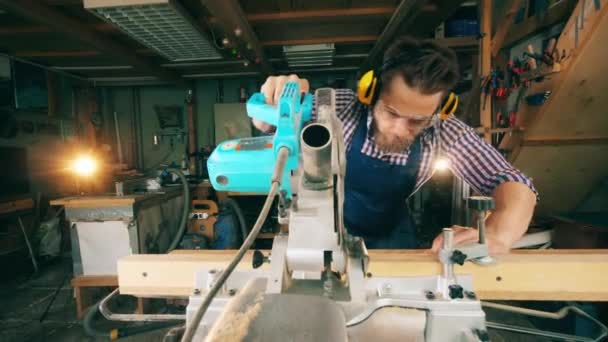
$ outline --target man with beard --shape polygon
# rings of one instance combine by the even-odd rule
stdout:
[[[455,98],[451,91],[459,78],[457,60],[453,52],[432,42],[403,37],[386,50],[382,65],[363,75],[359,81],[357,93],[347,89],[336,89],[336,112],[343,125],[347,162],[344,210],[345,225],[350,234],[363,237],[368,248],[398,249],[418,247],[415,226],[405,204],[406,199],[419,189],[433,174],[435,160],[447,158],[451,170],[479,193],[494,197],[496,208],[486,221],[486,238],[491,254],[506,253],[525,232],[532,217],[537,195],[530,179],[512,166],[491,146],[479,138],[473,129],[449,114],[456,108]],[[308,92],[308,82],[294,75],[269,77],[261,88],[268,104],[276,104],[286,82],[294,81],[300,82],[302,92]],[[455,225],[454,244],[462,244],[479,240],[477,230]],[[254,125],[262,131],[271,132],[273,127],[254,119]],[[437,251],[443,242],[440,234],[433,242],[432,250]]]

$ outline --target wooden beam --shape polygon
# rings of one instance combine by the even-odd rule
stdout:
[[[516,42],[534,34],[535,33],[541,30],[552,26],[560,22],[567,20],[578,1],[576,0],[562,0],[547,10],[547,14],[539,18],[538,16],[533,16],[525,19],[520,23],[513,25],[511,30],[506,35],[503,42],[503,46],[509,46]]]
[[[490,76],[491,68],[491,44],[492,22],[492,0],[481,0],[480,5],[480,12],[481,23],[480,27],[482,36],[480,40],[480,51],[479,56],[480,60],[479,65],[481,78]],[[492,128],[492,112],[491,93],[486,98],[486,94],[481,93],[480,99],[481,103],[480,108],[480,123],[483,128]],[[489,143],[491,143],[491,133],[484,133],[484,140]]]
[[[380,59],[382,54],[388,45],[394,38],[399,28],[402,28],[411,24],[419,12],[421,4],[425,2],[421,0],[402,0],[377,40],[376,43],[370,52],[367,63],[369,65],[373,65]]]
[[[51,28],[44,26],[16,26],[12,27],[0,27],[0,35],[30,34],[43,33],[50,33],[54,32]],[[114,31],[118,32],[115,26],[108,23],[100,23],[94,25],[95,30],[103,32],[110,32]]]
[[[273,40],[263,41],[262,44],[264,46],[278,46],[287,45],[310,44],[335,43],[351,43],[372,42],[378,39],[378,35],[366,35],[362,36],[349,36],[337,37],[315,38],[290,39],[288,40]]]
[[[12,54],[17,57],[29,58],[36,57],[84,57],[97,56],[101,53],[97,51],[87,50],[82,51],[18,51]]]
[[[230,37],[230,41],[236,44],[243,55],[253,62],[259,63],[266,74],[272,72],[272,67],[265,57],[263,49],[257,37],[246,18],[245,14],[237,0],[200,0],[204,5],[218,21],[224,32]],[[238,34],[236,33],[237,29],[241,32]]]
[[[167,70],[155,65],[133,52],[133,48],[114,41],[100,34],[80,21],[66,15],[57,9],[33,0],[24,0],[20,1],[6,0],[0,0],[1,6],[19,16],[50,26],[55,30],[80,41],[85,44],[118,58],[136,67],[152,74],[164,80],[180,83],[184,83],[182,79],[178,74],[171,70]]]
[[[20,199],[8,201],[0,201],[0,215],[4,215],[16,212],[22,211],[29,210],[34,208],[34,200],[31,198],[23,198],[25,199]]]
[[[420,14],[414,21],[411,27],[407,27],[405,32],[401,31],[402,33],[414,36],[427,36],[430,34],[434,37],[434,29],[438,26],[457,10],[465,0],[435,0],[434,4],[430,4],[422,5]],[[434,7],[434,10],[430,10],[430,7]]]
[[[538,137],[530,138],[523,140],[522,145],[525,146],[547,146],[580,145],[593,145],[608,144],[608,136],[599,136],[595,137],[581,137],[577,138],[559,137]]]
[[[515,16],[520,8],[522,0],[510,0],[506,7],[507,11],[500,21],[496,26],[496,31],[491,41],[492,49],[492,56],[494,59],[502,47],[506,36],[509,31],[514,20]]]
[[[476,37],[451,37],[447,38],[434,39],[434,41],[440,45],[454,49],[464,49],[462,48],[468,49],[475,50],[479,48],[479,43]]]
[[[470,263],[455,268],[456,274],[468,274],[472,276],[475,291],[482,300],[549,300],[608,301],[608,289],[605,285],[608,281],[608,250],[518,250],[508,254],[497,257],[497,263],[490,266],[482,266]],[[121,258],[117,263],[120,293],[144,297],[165,296],[186,297],[193,292],[195,274],[201,267],[224,268],[233,256],[236,251],[197,251],[193,250],[161,255],[134,255]],[[370,273],[374,276],[384,277],[419,276],[431,276],[441,274],[442,267],[435,255],[421,250],[369,250],[370,258]],[[242,270],[252,270],[250,250],[236,268]],[[269,270],[269,264],[264,264],[260,270]]]
[[[50,28],[41,26],[26,26],[22,27],[0,27],[0,35],[10,35],[21,34],[42,33],[48,33],[53,31]]]
[[[352,17],[363,16],[367,17],[374,16],[390,16],[395,11],[396,7],[392,6],[387,6],[383,7],[350,8],[299,11],[263,13],[247,14],[247,18],[250,23],[254,23],[270,21],[279,21],[303,19],[318,19],[331,18]]]
[[[58,75],[54,72],[50,71],[46,71],[48,102],[48,115],[51,119],[57,115],[59,102],[58,96],[59,94],[59,84]]]

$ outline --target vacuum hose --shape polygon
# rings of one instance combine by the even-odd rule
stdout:
[[[191,201],[190,198],[189,185],[187,180],[185,176],[179,169],[172,168],[168,168],[164,171],[167,172],[172,173],[178,176],[182,184],[184,196],[184,203],[182,213],[179,224],[178,229],[174,238],[166,251],[168,253],[175,249],[179,244],[185,232],[187,225],[190,212],[190,205]]]
[[[89,337],[100,337],[107,338],[112,341],[120,338],[134,335],[151,331],[165,328],[176,325],[176,322],[158,322],[141,325],[119,328],[115,328],[108,331],[97,330],[93,325],[93,321],[99,310],[99,301],[87,312],[83,320],[83,324],[85,332]]]
[[[248,234],[246,223],[243,212],[242,211],[237,201],[231,198],[225,198],[227,199],[223,200],[223,204],[227,205],[232,208],[236,215],[238,219],[240,228],[242,235],[242,239],[243,243],[247,238]]]

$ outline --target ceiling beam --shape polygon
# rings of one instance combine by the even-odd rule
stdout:
[[[135,53],[133,47],[127,46],[116,42],[100,34],[85,24],[64,14],[59,10],[32,0],[23,0],[19,1],[7,0],[0,0],[0,5],[4,8],[17,15],[47,25],[55,30],[72,37],[103,52],[121,59],[121,60],[162,79],[183,84],[183,80],[178,74],[173,71],[164,69],[158,65],[154,65],[144,58]]]
[[[82,0],[44,0],[43,2],[47,4],[48,5],[56,6],[58,5],[62,6],[67,5],[82,5]]]
[[[258,62],[265,73],[272,73],[272,67],[265,58],[263,48],[248,21],[240,5],[237,0],[201,0],[202,4],[208,9],[212,16],[218,18],[218,23],[229,37],[230,41],[237,46],[242,54],[253,62]],[[241,31],[237,34],[237,29]]]
[[[312,38],[293,39],[277,40],[273,40],[263,41],[262,44],[264,46],[274,46],[291,45],[312,44],[335,43],[351,43],[372,42],[378,40],[378,35],[364,35],[360,36],[352,36],[334,37]]]
[[[522,0],[510,0],[506,6],[507,11],[505,14],[496,25],[496,30],[491,40],[491,48],[492,58],[495,58],[502,47],[507,34],[512,26],[515,16],[520,9]]]
[[[101,52],[92,50],[82,50],[78,51],[17,51],[12,54],[15,56],[24,58],[45,57],[84,57],[99,56]]]
[[[402,27],[400,32],[415,36],[425,36],[434,32],[434,30],[461,6],[466,0],[435,0],[435,11],[425,11],[423,7],[419,15],[409,27]]]
[[[0,27],[0,35],[28,34],[45,33],[51,33],[56,32],[49,27],[45,26],[13,26],[11,27]],[[114,32],[112,31],[120,32],[117,28],[112,25],[108,23],[100,23],[91,26],[96,30],[102,32]]]
[[[396,7],[392,6],[387,6],[383,7],[353,8],[348,8],[317,10],[298,11],[286,12],[257,13],[253,14],[248,14],[247,17],[250,23],[254,23],[268,21],[295,20],[296,19],[318,19],[339,17],[368,16],[390,16],[395,11]]]
[[[21,34],[42,33],[49,33],[53,31],[50,28],[41,26],[24,26],[20,27],[0,27],[0,35],[8,35]]]
[[[406,24],[411,23],[419,11],[420,6],[423,4],[424,0],[402,0],[398,6],[381,34],[378,38],[376,43],[370,52],[367,63],[372,66],[380,57],[382,53],[386,48],[391,40],[393,39],[399,28]]]

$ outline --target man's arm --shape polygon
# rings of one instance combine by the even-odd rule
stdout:
[[[454,173],[468,183],[473,189],[482,194],[494,197],[496,208],[486,221],[487,241],[492,254],[506,253],[517,240],[526,232],[533,213],[537,195],[530,179],[512,166],[490,145],[484,141],[469,127],[457,119],[452,118],[442,123],[441,134],[443,149],[450,160],[450,166]],[[460,227],[455,227],[454,244],[461,244],[478,241],[478,231]],[[441,234],[433,243],[433,250],[438,250],[442,243]]]
[[[496,253],[506,253],[514,243],[518,241],[525,233],[531,220],[536,202],[536,197],[529,187],[519,182],[505,182],[496,187],[492,195],[495,201],[496,207],[486,221],[486,227],[487,233],[495,238],[497,246],[494,248]]]

